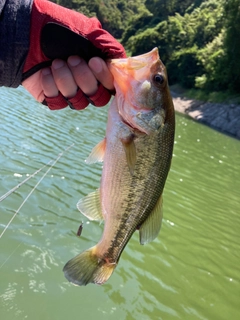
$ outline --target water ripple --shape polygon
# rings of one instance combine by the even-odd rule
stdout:
[[[114,274],[108,283],[102,287],[90,285],[85,288],[75,288],[66,281],[62,272],[62,266],[73,256],[97,243],[102,234],[103,226],[95,222],[90,222],[77,211],[76,204],[79,199],[99,187],[102,164],[87,165],[84,161],[92,149],[105,135],[107,108],[95,108],[91,106],[81,113],[69,109],[53,112],[35,102],[22,88],[13,91],[1,87],[0,126],[1,141],[0,156],[0,195],[4,194],[48,162],[55,159],[65,148],[74,143],[74,147],[64,154],[43,180],[22,208],[0,241],[0,284],[1,318],[6,320],[23,319],[64,319],[68,317],[88,319],[124,319],[165,320],[182,319],[186,320],[205,319],[217,320],[226,319],[236,320],[240,319],[239,304],[240,282],[238,265],[240,260],[239,213],[240,179],[239,175],[240,145],[238,141],[181,116],[177,116],[177,123],[173,162],[164,192],[164,220],[159,237],[153,242],[145,246],[140,246],[138,232],[135,233],[124,251]],[[1,203],[0,232],[45,172],[47,167]],[[81,222],[84,228],[80,239],[75,235]]]

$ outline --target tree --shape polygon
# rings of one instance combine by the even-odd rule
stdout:
[[[224,7],[226,18],[226,36],[224,41],[224,45],[226,52],[224,59],[223,59],[219,69],[223,67],[227,68],[226,73],[225,85],[230,89],[235,91],[240,92],[240,43],[240,0],[227,0]]]

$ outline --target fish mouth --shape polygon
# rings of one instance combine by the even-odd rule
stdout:
[[[119,87],[120,91],[124,94],[129,90],[129,78],[133,79],[136,81],[141,81],[144,74],[149,74],[151,66],[156,62],[160,60],[158,52],[158,48],[155,48],[149,52],[135,57],[131,57],[118,59],[111,59],[107,61],[108,68],[113,76],[114,80],[114,84],[115,88]]]
[[[152,61],[158,60],[160,59],[157,46],[149,52],[139,55],[135,57],[122,58],[118,59],[110,59],[107,61],[109,65],[110,69],[111,68],[111,64],[114,65],[119,65],[122,67],[126,67],[129,69],[133,69],[137,70],[149,65]]]

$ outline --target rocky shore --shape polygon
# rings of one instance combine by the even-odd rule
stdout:
[[[227,104],[204,102],[190,99],[185,97],[181,94],[171,92],[175,109],[178,112],[186,114],[192,118],[203,123],[212,127],[220,131],[233,136],[238,139],[240,139],[240,105],[234,104]]]

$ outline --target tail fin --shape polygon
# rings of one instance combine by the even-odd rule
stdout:
[[[95,252],[96,250],[96,246],[83,252],[67,262],[63,269],[66,278],[71,282],[76,285],[83,286],[89,283],[102,284],[106,282],[109,278],[116,267],[116,263],[110,263],[98,257]]]

